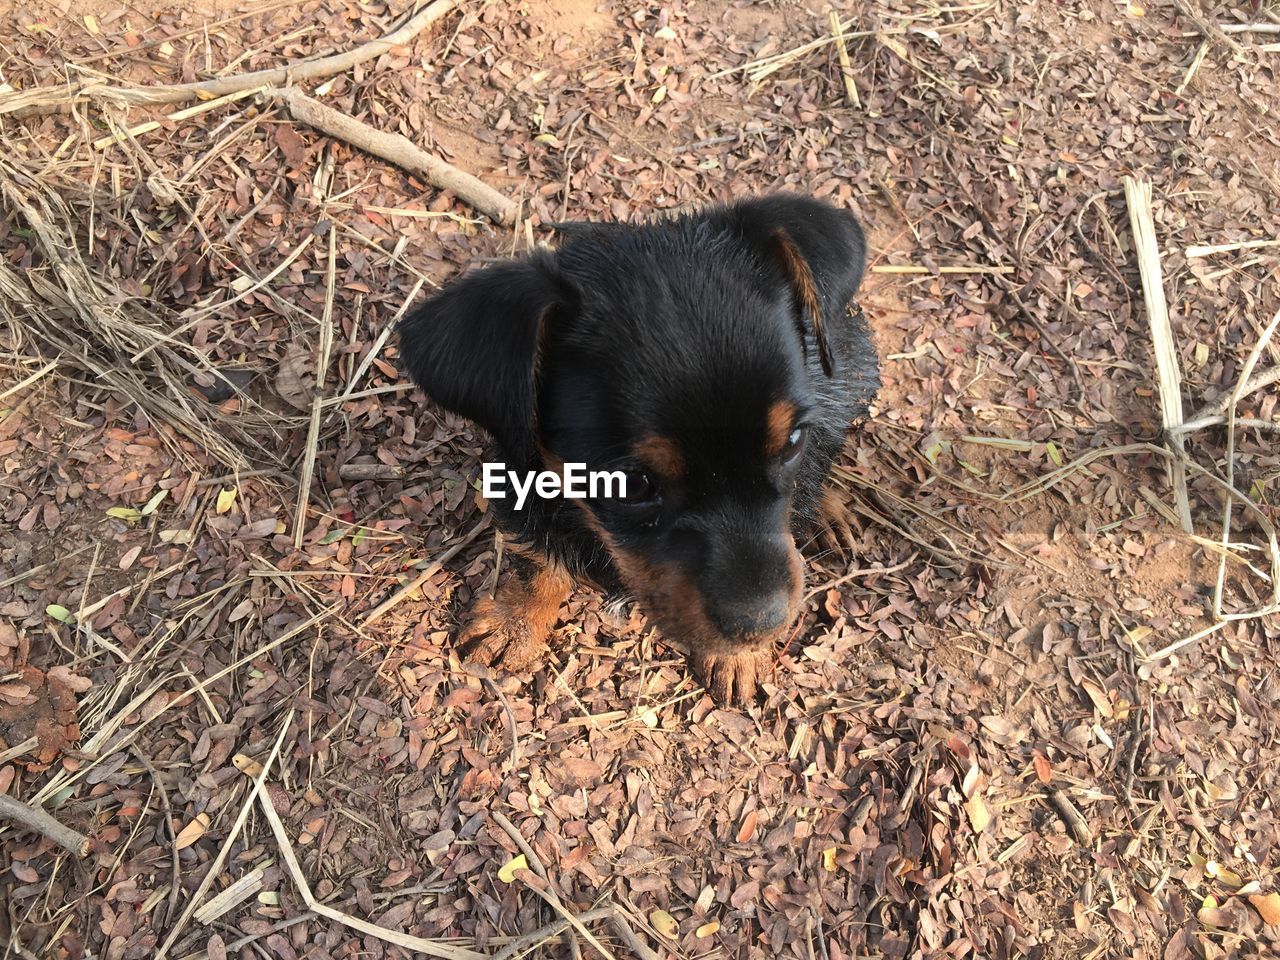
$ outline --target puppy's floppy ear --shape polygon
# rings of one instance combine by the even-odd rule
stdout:
[[[834,370],[826,332],[827,325],[837,323],[862,280],[866,264],[866,246],[863,230],[852,214],[812,198],[791,194],[778,194],[736,204],[724,212],[731,225],[755,250],[775,262],[786,276],[799,309],[802,338],[806,325],[812,328],[824,374],[830,376]]]
[[[537,370],[545,325],[556,310],[569,305],[574,295],[557,274],[553,255],[540,252],[522,260],[502,263],[467,274],[421,305],[399,324],[400,349],[406,371],[436,403],[477,423],[494,437],[506,456],[527,463],[535,450]]]

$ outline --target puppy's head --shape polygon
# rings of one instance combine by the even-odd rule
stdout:
[[[822,430],[830,445],[833,386],[841,377],[844,311],[862,276],[865,254],[862,230],[850,215],[804,197],[773,196],[643,227],[593,226],[551,252],[467,274],[407,319],[400,334],[407,369],[435,401],[476,421],[493,435],[509,464],[546,468],[569,462],[625,475],[625,496],[573,501],[577,519],[605,544],[619,576],[668,635],[705,654],[733,653],[769,643],[786,630],[798,612],[803,566],[791,532],[794,492],[809,473],[824,473],[832,451],[820,456],[814,434]]]

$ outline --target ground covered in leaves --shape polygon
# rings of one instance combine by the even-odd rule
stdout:
[[[401,5],[316,0],[248,6],[18,5],[0,14],[0,775],[0,790],[91,838],[84,856],[0,820],[0,957],[132,958],[493,956],[1159,958],[1274,956],[1280,948],[1279,659],[1274,607],[1275,388],[1242,397],[1234,439],[1214,420],[1256,348],[1258,373],[1280,362],[1267,327],[1279,304],[1280,152],[1275,33],[1221,33],[1213,24],[1280,21],[1273,7],[1118,2],[840,3],[858,105],[849,104],[825,11],[798,4],[525,2],[465,4],[411,43],[306,89],[377,128],[396,131],[524,202],[527,220],[497,230],[456,199],[246,97],[185,117],[111,102],[112,84],[176,83],[264,68],[379,37],[400,20]],[[525,684],[461,667],[448,638],[462,608],[492,586],[501,562],[474,490],[484,437],[428,405],[399,377],[390,326],[407,304],[469,265],[552,238],[541,222],[621,218],[776,188],[801,189],[855,209],[870,227],[875,263],[862,297],[884,359],[884,391],[834,479],[854,518],[841,546],[811,545],[809,611],[758,707],[718,710],[639,615],[578,592],[562,612],[556,662]],[[1122,183],[1126,174],[1150,181],[1186,407],[1210,423],[1188,434],[1193,537],[1180,532],[1166,468],[1152,350]],[[99,85],[68,111],[11,112],[5,98],[70,83]],[[421,589],[369,624],[370,610],[426,571]],[[1249,497],[1223,533],[1222,480]]]

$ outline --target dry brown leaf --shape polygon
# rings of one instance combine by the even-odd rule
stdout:
[[[981,833],[991,821],[991,816],[981,794],[976,793],[966,801],[965,808],[975,833]]]
[[[1280,893],[1272,892],[1269,893],[1249,896],[1249,901],[1267,925],[1280,926]]]
[[[280,363],[274,382],[276,392],[286,403],[300,411],[310,411],[315,380],[314,369],[315,362],[311,350],[302,343],[294,343],[288,347]]]
[[[210,818],[206,813],[200,812],[194,819],[187,823],[178,834],[175,840],[176,849],[181,850],[190,846],[201,838],[208,829],[211,822]]]
[[[679,930],[677,921],[671,914],[661,909],[654,909],[649,916],[649,922],[653,929],[661,935],[673,940],[678,934]]]
[[[1110,697],[1104,689],[1092,681],[1084,680],[1081,685],[1096,709],[1104,717],[1109,719],[1113,717],[1114,711]]]

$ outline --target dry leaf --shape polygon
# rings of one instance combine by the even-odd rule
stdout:
[[[520,854],[501,867],[498,872],[498,879],[504,883],[510,883],[514,880],[516,871],[522,869],[528,869],[528,864],[525,854]]]
[[[991,816],[980,793],[976,793],[966,801],[965,807],[975,833],[981,833],[990,822]]]
[[[305,345],[294,343],[287,349],[281,361],[274,383],[277,394],[289,405],[301,411],[310,411],[315,380],[311,351]]]
[[[1112,704],[1108,693],[1096,683],[1085,679],[1081,685],[1096,709],[1106,718],[1112,718],[1114,713]]]
[[[210,824],[210,817],[202,811],[178,833],[175,842],[175,846],[177,850],[185,849],[200,839],[206,832]]]
[[[228,513],[236,500],[237,491],[233,488],[227,489],[223,488],[219,493],[217,497],[215,510],[217,514],[222,515]]]
[[[1248,896],[1249,901],[1267,925],[1280,926],[1280,893],[1272,892],[1265,894]]]
[[[737,843],[747,843],[755,834],[757,822],[757,810],[752,809],[745,817],[736,837]]]
[[[649,916],[649,923],[657,933],[665,937],[673,939],[678,935],[678,923],[672,915],[662,909],[654,909]]]

